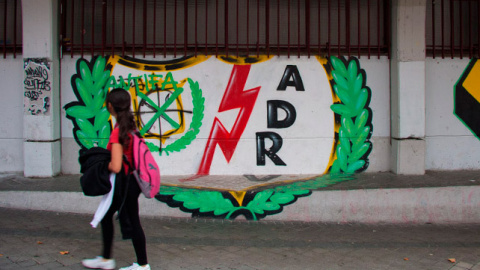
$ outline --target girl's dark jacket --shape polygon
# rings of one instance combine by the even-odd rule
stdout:
[[[82,175],[80,179],[81,186],[83,191],[86,196],[100,196],[109,193],[111,189],[110,178],[110,172],[108,169],[108,165],[111,160],[111,153],[109,150],[99,147],[92,147],[92,148],[80,151],[79,161]],[[124,239],[130,239],[132,230],[130,220],[127,213],[126,208],[122,207],[118,210],[122,234]],[[125,185],[129,182],[128,176],[126,176],[122,165],[122,171],[116,175],[114,194],[114,196],[119,196],[123,198],[125,197],[127,186]]]

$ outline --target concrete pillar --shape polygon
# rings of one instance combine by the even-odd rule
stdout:
[[[24,115],[23,119],[24,157],[24,175],[28,177],[43,177],[54,176],[60,172],[61,157],[60,130],[60,100],[59,77],[58,28],[58,0],[22,0],[24,77]]]
[[[391,112],[392,160],[392,171],[397,174],[425,174],[425,51],[425,31],[426,9],[426,0],[394,0],[392,7],[392,48],[391,71]]]

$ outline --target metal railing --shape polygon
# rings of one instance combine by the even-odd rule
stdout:
[[[12,53],[14,58],[16,58],[17,54],[22,52],[22,25],[21,6],[19,0],[0,0],[0,49],[3,55],[3,58],[6,58],[8,54]]]
[[[453,58],[478,58],[480,55],[479,47],[480,41],[480,7],[479,0],[427,0],[427,20],[426,33],[427,55],[434,58],[439,57],[444,58],[448,57]]]
[[[314,55],[330,55],[335,54],[365,56],[390,56],[390,0],[384,0],[61,0],[61,19],[62,49],[63,55],[86,54],[117,54],[133,56],[141,55],[164,56],[195,55],[199,54],[243,56],[260,55],[285,55],[289,56]]]

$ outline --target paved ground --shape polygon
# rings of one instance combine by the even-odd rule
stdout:
[[[147,236],[149,259],[153,269],[347,269],[480,269],[480,225],[373,225],[259,221],[261,222],[194,219],[143,218],[143,224]],[[83,269],[80,260],[97,255],[101,247],[100,230],[89,227],[90,215],[62,213],[4,208],[0,208],[0,269]],[[117,239],[114,249],[118,267],[126,266],[134,260],[134,253],[130,242]],[[448,261],[455,258],[455,263]]]

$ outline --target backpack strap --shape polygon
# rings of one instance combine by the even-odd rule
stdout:
[[[123,161],[127,164],[128,168],[128,172],[126,172],[127,175],[131,174],[134,170],[134,166],[132,166],[132,165],[128,160],[127,156],[124,153],[123,156]]]

